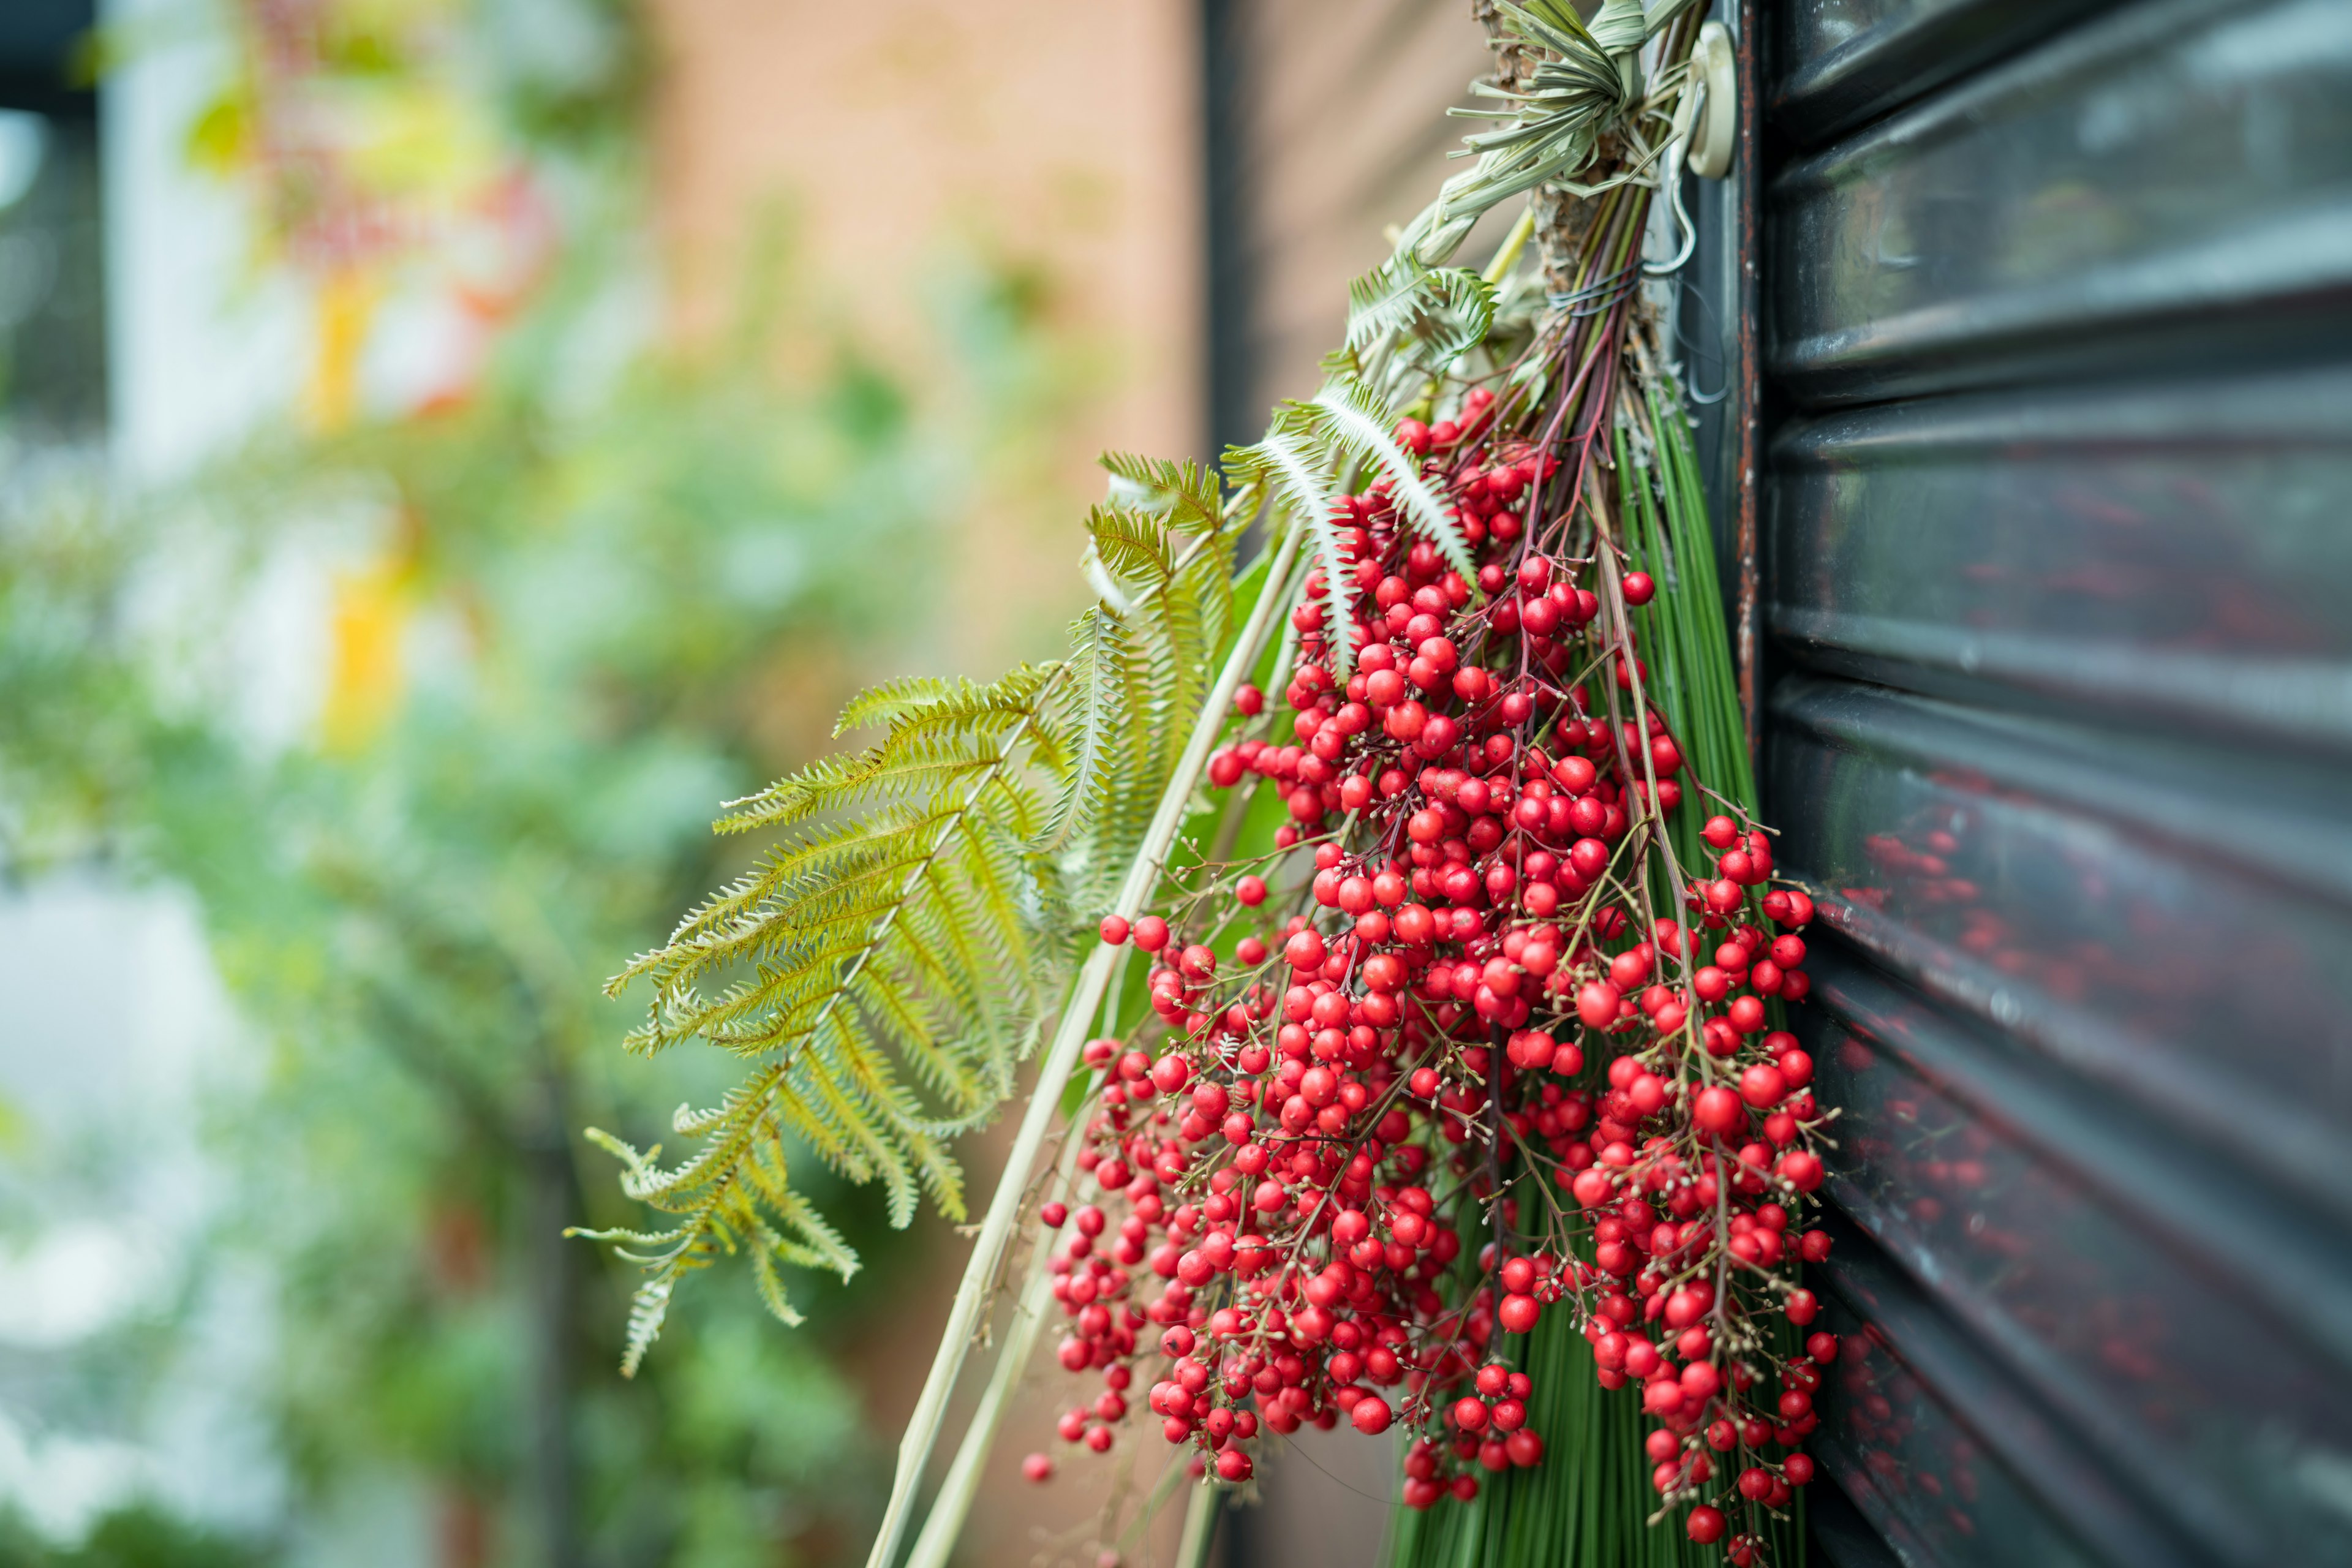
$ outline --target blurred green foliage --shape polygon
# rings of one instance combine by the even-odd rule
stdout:
[[[625,1063],[614,1049],[629,1009],[598,999],[602,979],[730,868],[708,828],[717,805],[805,758],[845,689],[919,656],[943,531],[989,481],[992,447],[1058,374],[1030,289],[980,275],[941,295],[941,358],[917,393],[833,334],[777,257],[763,303],[711,354],[643,353],[604,371],[582,361],[599,291],[560,284],[505,342],[475,396],[438,414],[254,449],[190,487],[126,508],[98,489],[50,489],[0,519],[0,861],[13,877],[90,861],[192,889],[229,990],[268,1044],[258,1084],[210,1108],[211,1140],[240,1176],[220,1256],[261,1258],[278,1289],[269,1408],[295,1482],[286,1540],[368,1479],[391,1476],[427,1495],[443,1562],[725,1565],[826,1561],[861,1535],[879,1455],[840,1363],[864,1325],[813,1281],[803,1331],[777,1330],[749,1289],[700,1292],[643,1376],[616,1374],[630,1271],[562,1227],[631,1223],[608,1162],[577,1139],[583,1122],[658,1142],[671,1107],[718,1094],[727,1066],[689,1057]],[[273,744],[242,713],[254,648],[289,562],[318,561],[338,562],[326,741]],[[229,1563],[285,1543],[232,1547],[146,1512],[116,1516],[75,1556],[7,1545],[0,1563]],[[836,1190],[803,1163],[876,1273],[913,1262],[869,1193]]]
[[[83,1541],[69,1547],[54,1546],[14,1515],[0,1514],[0,1568],[258,1568],[269,1559],[263,1548],[179,1519],[167,1510],[151,1503],[136,1503],[103,1515]]]
[[[441,1568],[526,1564],[728,1568],[838,1561],[865,1536],[882,1456],[845,1367],[877,1326],[835,1282],[808,1281],[802,1330],[774,1326],[745,1281],[681,1304],[662,1351],[633,1382],[617,1373],[632,1270],[563,1227],[634,1224],[610,1161],[577,1136],[591,1122],[642,1145],[664,1140],[671,1108],[716,1098],[732,1074],[694,1056],[630,1063],[615,1051],[631,1007],[599,1000],[603,980],[759,845],[714,840],[716,809],[824,748],[838,700],[877,677],[937,663],[955,527],[982,505],[1016,510],[1051,484],[1037,432],[1095,367],[1051,329],[1051,279],[1034,267],[965,262],[944,269],[929,363],[877,364],[771,222],[732,327],[695,351],[642,342],[643,105],[652,54],[635,0],[336,0],[322,8],[205,11],[315,52],[310,72],[268,77],[251,46],[185,132],[191,163],[246,185],[257,259],[321,207],[306,163],[265,156],[270,114],[352,113],[385,156],[342,172],[464,195],[535,170],[562,231],[546,272],[456,405],[318,436],[275,434],[183,484],[129,497],[105,474],[0,449],[0,881],[20,885],[62,870],[185,889],[257,1052],[196,1110],[233,1186],[199,1270],[266,1282],[272,1299],[247,1327],[268,1370],[254,1388],[290,1482],[278,1518],[250,1538],[222,1535],[140,1500],[63,1547],[0,1515],[0,1568],[225,1568],[385,1555],[378,1499],[400,1494],[418,1551]],[[128,1436],[178,1357],[202,1354],[205,1279],[173,1281],[170,1304],[58,1353],[36,1381],[95,1431]],[[65,1145],[0,1125],[0,1232],[119,1201],[109,1128]],[[920,1261],[869,1192],[836,1186],[812,1159],[797,1172],[866,1259],[860,1293]],[[100,63],[161,45],[128,30],[99,40]]]

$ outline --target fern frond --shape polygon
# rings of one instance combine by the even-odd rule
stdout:
[[[1400,511],[1413,529],[1434,544],[1476,594],[1476,567],[1460,526],[1421,475],[1419,461],[1394,440],[1395,415],[1374,392],[1351,378],[1338,378],[1328,382],[1312,404],[1327,423],[1334,442],[1350,455],[1378,468],[1389,481]]]
[[[1105,452],[1098,460],[1113,477],[1115,489],[1123,486],[1127,492],[1113,499],[1167,516],[1170,526],[1185,534],[1214,533],[1225,528],[1225,518],[1214,472],[1202,463],[1150,458],[1119,452]]]
[[[1155,518],[1098,507],[1088,521],[1097,553],[1111,569],[1136,586],[1129,620],[1150,675],[1149,684],[1136,696],[1160,759],[1171,764],[1181,742],[1181,728],[1169,716],[1190,713],[1197,705],[1207,680],[1204,667],[1229,611],[1230,593],[1228,559],[1213,545],[1180,551],[1171,534]],[[1218,622],[1212,636],[1211,618]]]
[[[677,1282],[690,1268],[707,1267],[707,1260],[698,1258],[689,1266],[680,1261],[660,1268],[634,1292],[626,1329],[622,1369],[625,1375],[634,1375],[666,1322],[667,1308]],[[784,1320],[797,1325],[797,1313]]]
[[[1492,326],[1496,301],[1493,289],[1475,272],[1461,268],[1422,268],[1411,257],[1399,255],[1349,284],[1350,309],[1346,333],[1347,350],[1357,353],[1384,336],[1418,340],[1429,366],[1442,366],[1486,339]]]
[[[955,681],[944,678],[911,677],[882,683],[866,689],[851,699],[837,720],[833,733],[837,738],[856,729],[890,723],[900,715],[924,704],[940,700],[954,689]]]
[[[674,1123],[691,1151],[674,1165],[606,1140],[624,1164],[624,1192],[676,1219],[671,1228],[606,1234],[647,1272],[633,1315],[628,1367],[657,1334],[678,1281],[721,1256],[748,1250],[762,1300],[791,1321],[782,1268],[856,1267],[853,1253],[789,1189],[783,1151],[788,1141],[852,1180],[881,1183],[894,1224],[907,1224],[922,1200],[961,1218],[965,1194],[950,1144],[994,1111],[1058,998],[1053,963],[1064,950],[1067,869],[1124,861],[1141,840],[1209,695],[1209,671],[1233,630],[1235,527],[1203,467],[1112,457],[1116,498],[1087,521],[1095,567],[1118,594],[1077,619],[1066,660],[1017,668],[994,682],[917,679],[878,686],[844,708],[839,731],[881,727],[880,740],[858,752],[817,762],[727,807],[718,831],[783,830],[782,841],[683,918],[667,943],[629,962],[607,990],[646,982],[652,1002],[626,1046],[649,1052],[694,1039],[754,1059],[748,1078],[706,1110],[682,1110]]]
[[[1154,517],[1114,504],[1094,507],[1087,520],[1087,528],[1097,556],[1104,567],[1125,585],[1131,581],[1148,590],[1163,585],[1176,574],[1176,558],[1168,530]]]
[[[1101,811],[1118,775],[1117,750],[1132,752],[1136,748],[1119,746],[1133,729],[1134,711],[1123,704],[1131,645],[1127,628],[1113,607],[1105,603],[1087,611],[1071,626],[1071,681],[1066,689],[1075,699],[1067,714],[1069,763],[1040,844],[1043,848],[1060,849]]]
[[[1092,558],[1118,598],[1107,598],[1073,625],[1069,678],[1061,684],[1046,735],[1068,751],[1064,789],[1048,817],[1044,847],[1071,851],[1080,865],[1100,865],[1124,858],[1139,839],[1205,691],[1205,670],[1232,628],[1234,538],[1207,471],[1193,464],[1157,464],[1107,454],[1104,463],[1139,494],[1146,489],[1164,505],[1154,511],[1118,503],[1096,507],[1087,521]],[[1080,849],[1076,842],[1083,834],[1095,841]]]
[[[1307,531],[1321,569],[1324,625],[1335,661],[1335,672],[1343,678],[1353,667],[1356,626],[1349,611],[1347,587],[1349,569],[1339,531],[1339,505],[1329,473],[1334,466],[1328,444],[1320,439],[1319,423],[1307,405],[1285,404],[1265,438],[1252,447],[1228,448],[1223,465],[1230,482],[1260,484],[1280,498],[1298,526]]]
[[[822,813],[852,807],[877,798],[898,798],[950,784],[960,776],[994,767],[992,757],[965,749],[970,741],[989,741],[1024,730],[1034,722],[1038,688],[1060,671],[1052,666],[1014,672],[1025,678],[1013,687],[976,688],[970,682],[958,683],[939,700],[909,709],[892,722],[888,739],[853,759],[828,759],[776,783],[754,795],[727,804],[730,809],[714,823],[715,832],[732,834],[793,825]]]
[[[820,1258],[854,1268],[848,1250],[788,1196],[781,1146],[790,1135],[849,1178],[883,1183],[894,1223],[908,1223],[923,1194],[949,1214],[961,1212],[961,1183],[946,1140],[993,1100],[1024,1033],[1006,1021],[1040,1006],[1042,947],[1029,934],[1030,884],[1053,873],[1028,847],[1045,817],[1037,788],[1060,771],[1047,721],[1066,667],[1023,667],[997,682],[902,680],[868,694],[844,711],[844,728],[887,724],[884,739],[858,754],[816,763],[734,807],[720,830],[805,824],[817,814],[864,805],[861,816],[802,829],[685,919],[667,945],[635,959],[612,984],[649,981],[654,1002],[630,1046],[653,1050],[692,1037],[762,1058],[752,1076],[706,1113],[681,1112],[677,1127],[698,1146],[673,1168],[612,1141],[629,1195],[679,1218],[675,1228],[628,1237],[648,1274],[632,1326],[631,1366],[657,1332],[677,1280],[719,1255],[750,1247],[771,1310],[790,1311],[776,1268]],[[945,1114],[928,1111],[923,1095],[938,1097]]]

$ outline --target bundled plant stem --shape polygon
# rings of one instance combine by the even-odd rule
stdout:
[[[681,1129],[716,1133],[672,1170],[631,1152],[633,1191],[684,1217],[649,1237],[646,1334],[681,1271],[738,1247],[761,1266],[824,1253],[781,1176],[785,1133],[813,1124],[821,1153],[913,1171],[954,1205],[952,1165],[879,1053],[889,1040],[959,1114],[978,1114],[1017,1046],[1024,1008],[1057,1018],[916,1414],[870,1563],[897,1562],[951,1392],[1025,1228],[1034,1238],[994,1373],[912,1553],[919,1565],[946,1562],[1010,1391],[1046,1321],[1062,1319],[1058,1360],[1095,1386],[1059,1423],[1063,1440],[1104,1453],[1148,1413],[1191,1477],[1245,1487],[1264,1443],[1307,1424],[1409,1430],[1399,1563],[1664,1561],[1710,1545],[1738,1565],[1794,1561],[1812,1392],[1837,1349],[1792,1274],[1827,1238],[1804,1227],[1829,1120],[1809,1092],[1812,1064],[1777,1015],[1806,994],[1803,890],[1778,886],[1754,795],[1688,423],[1643,271],[1651,210],[1693,122],[1695,15],[1609,0],[1588,26],[1562,4],[1500,8],[1513,37],[1512,116],[1354,294],[1349,340],[1317,398],[1282,407],[1264,442],[1226,454],[1223,494],[1196,470],[1118,461],[1116,500],[1088,521],[1104,600],[1075,627],[1072,658],[982,688],[888,689],[851,711],[890,731],[876,750],[780,784],[737,820],[793,824],[889,790],[898,815],[800,834],[636,966],[659,986],[647,1045],[700,1033],[763,1064],[742,1095]],[[1538,196],[1485,277],[1442,265],[1485,205],[1527,190]],[[1098,939],[1052,1009],[1034,1004],[1083,921]],[[1232,542],[1261,508],[1274,519],[1264,557],[1235,576]],[[1533,231],[1547,289],[1517,264]],[[1058,1121],[1060,1158],[1032,1178]]]

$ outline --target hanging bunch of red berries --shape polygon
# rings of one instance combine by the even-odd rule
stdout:
[[[1103,921],[1101,939],[1150,955],[1150,1016],[1125,1040],[1095,1040],[1085,1057],[1103,1076],[1076,1159],[1099,1202],[1045,1207],[1066,1369],[1099,1374],[1101,1392],[1062,1419],[1064,1438],[1107,1450],[1139,1382],[1164,1436],[1228,1483],[1251,1477],[1253,1438],[1345,1420],[1363,1433],[1411,1428],[1403,1499],[1415,1509],[1478,1494],[1480,1473],[1538,1465],[1546,1451],[1508,1342],[1554,1310],[1572,1313],[1605,1388],[1638,1382],[1657,1489],[1698,1542],[1722,1541],[1733,1563],[1760,1561],[1759,1518],[1811,1479],[1811,1394],[1838,1346],[1826,1332],[1777,1355],[1816,1314],[1793,1267],[1828,1250],[1801,1217],[1823,1173],[1811,1059],[1770,1014],[1805,995],[1807,895],[1774,885],[1770,838],[1732,808],[1704,822],[1705,864],[1678,858],[1675,819],[1705,793],[1649,694],[1626,612],[1658,592],[1594,525],[1571,557],[1570,520],[1540,505],[1559,460],[1492,431],[1494,399],[1474,388],[1456,423],[1397,427],[1475,553],[1475,581],[1401,520],[1386,481],[1346,499],[1339,542],[1354,636],[1337,645],[1324,576],[1308,577],[1293,616],[1298,648],[1282,725],[1251,688],[1236,702],[1243,737],[1211,759],[1213,785],[1277,790],[1286,810],[1268,855],[1202,867],[1169,915]]]

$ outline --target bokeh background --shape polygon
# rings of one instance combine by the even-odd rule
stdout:
[[[0,1565],[751,1565],[858,1562],[962,1248],[936,1221],[895,1234],[859,1194],[827,1194],[868,1264],[854,1286],[804,1281],[805,1326],[784,1330],[723,1274],[685,1301],[643,1376],[616,1374],[628,1269],[562,1229],[634,1219],[583,1126],[652,1142],[675,1105],[715,1093],[726,1063],[624,1060],[601,981],[727,869],[713,809],[828,746],[832,711],[856,686],[915,669],[979,671],[1052,651],[1082,596],[1077,530],[1104,446],[1194,457],[1255,432],[1274,395],[1307,391],[1357,273],[1433,188],[1456,131],[1438,112],[1486,60],[1480,32],[1449,3],[687,0],[16,0],[0,10]],[[972,1563],[1094,1562],[1107,1496],[1135,1483],[1121,1455],[1042,1491],[991,1486],[967,1542]],[[1041,1373],[1000,1461],[1048,1436],[1055,1392]],[[1360,1477],[1320,1477],[1337,1500],[1388,1483],[1379,1454]]]

